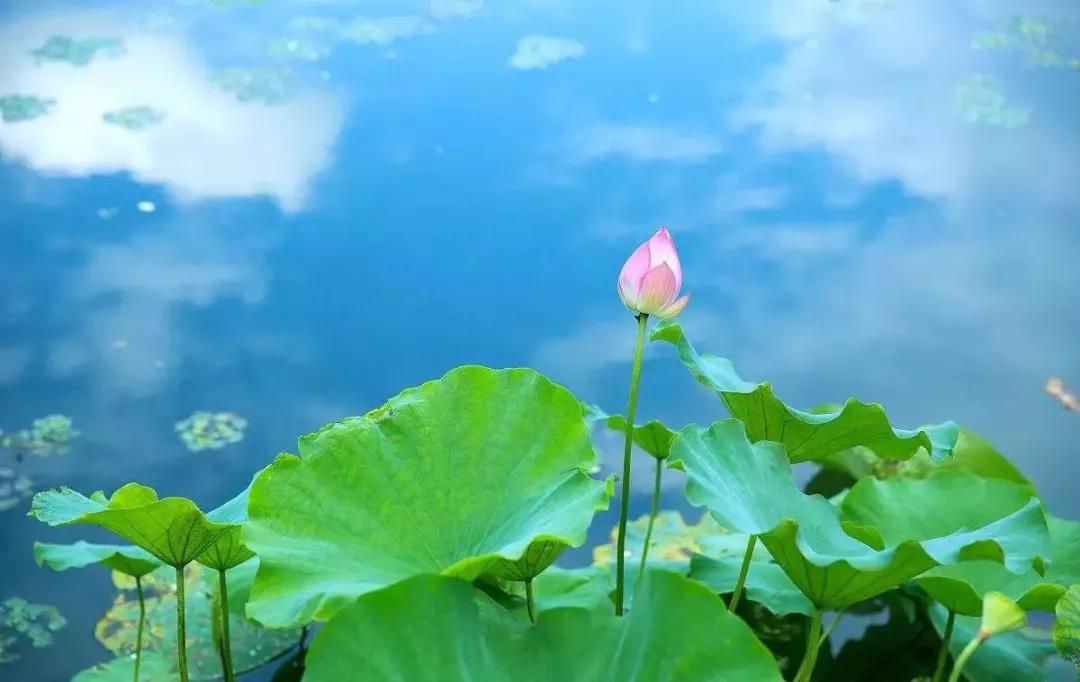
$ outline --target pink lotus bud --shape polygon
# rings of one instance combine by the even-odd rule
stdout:
[[[650,240],[640,245],[627,260],[621,271],[618,282],[618,292],[623,303],[629,310],[666,319],[673,318],[685,308],[689,300],[689,294],[678,297],[682,282],[682,272],[674,242],[666,229],[661,227]]]

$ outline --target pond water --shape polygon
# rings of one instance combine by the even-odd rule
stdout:
[[[692,300],[681,321],[700,348],[731,357],[747,378],[772,380],[779,396],[800,407],[853,396],[882,403],[902,427],[952,418],[992,441],[1030,476],[1055,514],[1080,518],[1076,448],[1080,420],[1043,391],[1050,376],[1079,386],[1080,160],[1080,6],[1068,1],[805,0],[603,3],[539,0],[499,3],[480,0],[80,3],[7,0],[0,12],[0,427],[10,434],[49,414],[66,414],[80,433],[62,454],[0,454],[0,467],[31,479],[34,489],[63,484],[88,492],[136,480],[212,508],[243,488],[256,470],[324,422],[372,409],[397,392],[465,363],[536,367],[586,400],[617,412],[625,400],[635,324],[615,295],[615,277],[629,252],[663,223],[677,239]],[[57,574],[35,567],[31,542],[85,538],[85,530],[49,529],[25,517],[26,499],[0,513],[0,594],[57,606],[69,622],[49,649],[18,648],[21,659],[0,668],[4,680],[61,680],[107,655],[92,630],[116,592],[101,569]],[[678,425],[721,417],[719,400],[696,386],[666,348],[653,348],[645,366],[640,415]],[[234,413],[225,447],[191,450],[173,426],[199,411]],[[597,445],[609,473],[618,457],[618,439],[598,434]],[[634,505],[646,508],[649,474],[639,467]],[[670,478],[666,506],[686,510],[679,480]],[[603,543],[614,520],[599,515],[591,539]],[[568,565],[589,561],[587,547],[566,557]]]

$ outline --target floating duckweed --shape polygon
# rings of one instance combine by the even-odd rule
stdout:
[[[19,597],[10,597],[0,603],[0,663],[13,661],[20,657],[12,651],[21,639],[27,639],[33,647],[42,648],[52,644],[54,633],[66,626],[66,620],[55,607],[31,603]]]
[[[192,451],[200,451],[206,449],[218,449],[242,441],[247,424],[247,420],[232,412],[217,412],[197,411],[186,419],[176,423],[175,428],[185,446]]]
[[[85,66],[95,59],[99,52],[108,57],[118,57],[125,54],[126,50],[122,39],[113,37],[80,39],[58,35],[48,38],[42,46],[30,52],[33,57],[39,61],[67,62],[77,66]]]
[[[10,123],[33,120],[48,113],[51,107],[55,104],[55,100],[16,94],[0,96],[0,117],[5,122]]]
[[[32,496],[34,492],[32,479],[24,475],[18,474],[15,470],[5,467],[0,467],[0,512],[13,508]]]
[[[1018,128],[1027,125],[1031,110],[1010,105],[992,77],[981,75],[972,78],[959,86],[956,91],[957,105],[964,118],[970,123],[1008,129]]]
[[[329,55],[330,50],[327,45],[305,38],[281,38],[269,42],[268,53],[274,57],[313,62],[318,61]]]
[[[159,123],[165,118],[165,113],[148,106],[142,105],[107,112],[103,115],[103,119],[106,123],[123,127],[135,131],[150,127]]]
[[[40,456],[67,453],[69,442],[80,435],[78,431],[73,428],[73,422],[69,417],[59,414],[52,414],[34,420],[30,429],[24,429],[17,432],[0,437],[0,446],[20,454],[31,454]]]
[[[288,99],[290,92],[288,80],[288,71],[277,69],[258,69],[228,68],[217,72],[213,77],[213,82],[224,91],[232,93],[242,103],[257,102],[270,105],[281,103]]]

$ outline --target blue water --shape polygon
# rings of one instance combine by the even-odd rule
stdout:
[[[881,402],[902,427],[951,418],[982,434],[1023,467],[1057,515],[1080,517],[1075,488],[1080,415],[1064,411],[1042,388],[1052,375],[1080,388],[1079,231],[1080,7],[1066,1],[816,0],[712,3],[435,0],[427,2],[278,2],[72,3],[8,0],[0,12],[0,92],[55,100],[40,117],[0,124],[0,429],[12,431],[47,413],[69,414],[82,434],[68,453],[18,464],[38,485],[111,490],[132,479],[213,507],[243,487],[258,468],[323,422],[371,409],[396,392],[464,363],[535,367],[613,412],[624,403],[634,324],[614,292],[623,258],[662,223],[677,239],[692,300],[681,320],[700,348],[732,357],[746,378],[772,380],[780,397],[800,407],[854,396]],[[91,633],[114,593],[102,570],[54,574],[33,565],[32,540],[73,541],[85,531],[48,529],[24,517],[22,504],[0,514],[0,593],[57,605],[70,622],[51,649],[20,649],[23,659],[0,669],[5,680],[60,680],[106,655]],[[721,417],[719,400],[697,387],[666,348],[653,348],[645,367],[641,415],[678,425]],[[188,452],[172,425],[199,409],[235,411],[249,422],[244,441],[218,451]],[[53,36],[120,39],[122,46],[59,62],[30,55]],[[103,118],[132,107],[149,107],[158,120],[128,129]],[[617,440],[600,435],[596,443],[610,472]],[[645,507],[649,470],[638,468],[636,506]],[[672,478],[667,505],[683,509],[680,482]],[[593,541],[602,541],[613,522],[608,514],[594,524]]]

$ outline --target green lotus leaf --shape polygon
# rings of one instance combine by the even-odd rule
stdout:
[[[191,562],[216,541],[229,527],[211,522],[190,499],[175,497],[159,499],[154,489],[135,483],[129,483],[119,489],[105,502],[92,496],[88,498],[73,490],[65,488],[44,491],[34,495],[30,515],[50,525],[89,524],[101,526],[137,545],[168,565],[179,567]]]
[[[227,530],[220,534],[210,546],[198,556],[197,561],[210,568],[217,570],[229,570],[253,558],[254,554],[241,540],[241,526],[247,519],[247,505],[249,494],[249,488],[244,491],[218,508],[207,513],[207,519],[212,522],[227,526]]]
[[[761,604],[777,615],[798,614],[813,615],[815,609],[812,603],[792,582],[780,566],[767,559],[757,560],[758,554],[766,554],[755,549],[754,558],[745,579],[744,588],[746,597]],[[691,561],[690,577],[704,583],[720,594],[731,594],[734,590],[741,567],[742,559],[730,556],[719,559],[697,554]]]
[[[907,477],[921,478],[941,470],[962,470],[987,478],[1007,480],[1023,486],[1033,495],[1038,495],[1035,487],[1009,460],[986,441],[971,431],[961,429],[951,457],[938,461],[933,461],[925,451],[921,451],[909,460],[901,461],[880,458],[869,448],[861,446],[833,453],[819,462],[822,468],[813,482],[807,486],[807,492],[817,492],[829,496],[837,492],[836,488],[826,488],[821,481],[838,475],[840,487],[850,487],[857,480],[871,475],[878,478]]]
[[[753,442],[765,440],[782,443],[791,462],[820,461],[835,453],[857,446],[868,447],[881,457],[905,461],[924,448],[936,461],[947,457],[956,443],[958,428],[952,421],[912,431],[893,429],[881,406],[850,399],[839,409],[819,413],[797,410],[778,400],[769,382],[756,383],[743,380],[736,372],[730,360],[707,354],[700,355],[687,339],[678,323],[662,322],[654,328],[650,339],[669,342],[676,347],[679,358],[700,384],[718,393],[731,415],[745,424],[748,435]]]
[[[1055,657],[1055,650],[1048,631],[1028,627],[1018,631],[999,634],[982,642],[963,668],[963,677],[971,682],[1046,682],[1048,665]],[[950,640],[949,649],[954,661],[971,639],[979,632],[981,618],[975,617],[957,616],[955,620],[954,629]],[[943,634],[947,617],[947,610],[939,604],[932,604],[929,613],[931,621],[939,636]]]
[[[1051,517],[1047,519],[1051,550],[1051,561],[1043,576],[1032,569],[1019,574],[1011,573],[998,563],[991,561],[966,561],[955,565],[935,567],[914,580],[934,599],[949,609],[963,615],[976,616],[981,613],[983,595],[992,591],[1001,592],[1027,610],[1051,611],[1070,586],[1080,582],[1080,523]]]
[[[132,682],[134,674],[134,657],[120,657],[79,672],[72,678],[71,682]],[[161,652],[148,651],[143,653],[140,664],[139,677],[139,682],[176,682],[180,679],[173,657]]]
[[[839,508],[818,495],[807,496],[798,489],[781,445],[770,442],[750,443],[741,421],[728,419],[704,429],[692,426],[682,430],[672,449],[671,466],[683,469],[688,477],[686,496],[693,505],[705,506],[722,526],[757,536],[794,583],[819,608],[841,609],[894,587],[936,565],[975,559],[1001,560],[1010,571],[1021,572],[1042,565],[1042,557],[1049,556],[1049,541],[1041,504],[1022,487],[1004,481],[980,478],[963,472],[943,472],[924,479],[864,479],[848,492]]]
[[[258,668],[268,662],[284,655],[299,643],[300,629],[271,630],[256,625],[242,615],[244,582],[249,585],[252,571],[248,563],[227,572],[230,595],[230,636],[232,647],[234,671],[238,674]],[[215,643],[213,624],[216,607],[213,600],[217,584],[217,573],[194,563],[186,569],[186,611],[188,663],[191,681],[221,679],[221,659]],[[175,662],[176,628],[175,571],[169,567],[152,573],[144,579],[146,618],[142,653],[162,652]],[[128,656],[134,652],[139,615],[138,602],[126,589],[134,587],[124,583],[120,593],[95,628],[95,637],[115,656]]]
[[[639,584],[633,608],[625,618],[615,618],[609,608],[593,609],[563,608],[542,612],[535,626],[492,608],[478,608],[471,584],[449,577],[426,575],[363,596],[337,614],[316,636],[307,658],[306,682],[333,682],[361,678],[392,682],[443,682],[447,680],[483,680],[487,682],[519,682],[559,680],[681,682],[781,682],[776,662],[746,624],[726,610],[724,603],[704,586],[669,572],[650,571]]]
[[[1061,656],[1077,667],[1077,672],[1080,673],[1080,585],[1073,585],[1058,602],[1055,609],[1056,617],[1053,627],[1053,641],[1056,649]]]
[[[39,566],[46,566],[57,571],[83,567],[98,564],[132,577],[141,577],[161,566],[161,562],[142,549],[132,546],[94,544],[83,541],[79,541],[69,545],[51,544],[35,542],[33,549],[35,560]]]
[[[671,446],[677,433],[658,420],[651,420],[643,424],[634,425],[632,440],[634,444],[653,457],[661,460],[666,458],[670,452]],[[626,418],[622,415],[609,415],[597,406],[588,404],[585,408],[587,422],[603,421],[607,427],[620,433],[625,433],[627,428]]]
[[[282,455],[255,477],[241,539],[261,558],[247,614],[266,625],[280,626],[327,618],[357,596],[421,573],[440,573],[472,580],[486,573],[507,580],[533,579],[568,547],[583,544],[594,512],[607,506],[612,484],[592,479],[585,473],[596,459],[579,402],[567,391],[530,369],[497,370],[468,365],[416,388],[408,389],[368,415],[335,422],[299,440],[300,457]]]

